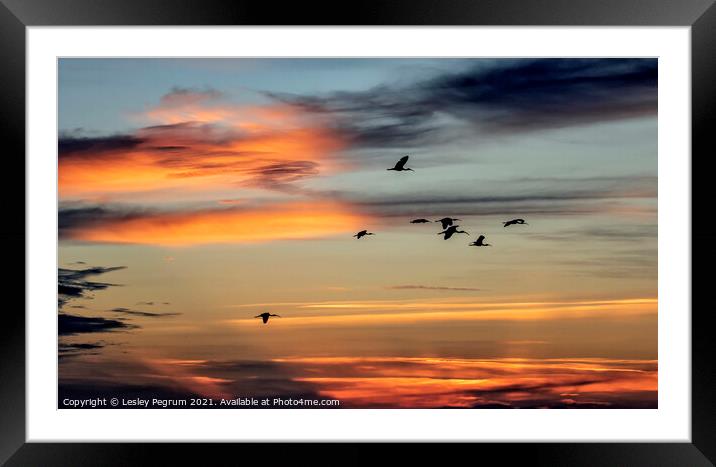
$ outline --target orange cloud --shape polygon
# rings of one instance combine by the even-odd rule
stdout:
[[[64,232],[64,238],[94,242],[170,245],[177,246],[218,243],[246,243],[285,239],[316,238],[355,231],[360,224],[360,216],[341,203],[319,201],[315,202],[298,202],[276,203],[257,207],[222,209],[186,212],[150,213],[104,220],[74,227]]]
[[[521,321],[564,318],[562,319],[611,316],[625,317],[657,314],[658,299],[625,299],[619,300],[530,303],[489,303],[471,302],[463,303],[427,301],[401,303],[394,301],[338,302],[328,302],[313,304],[281,304],[284,308],[311,309],[330,309],[340,311],[336,314],[287,316],[275,326],[303,326],[344,325],[348,326],[422,322],[431,321],[449,321],[512,320]],[[250,326],[254,324],[252,319],[228,320],[233,324]],[[273,304],[260,304],[265,307]]]
[[[152,122],[167,125],[175,124],[184,122],[215,123],[219,122],[223,125],[251,132],[259,133],[269,128],[284,129],[304,125],[309,116],[294,106],[277,103],[266,105],[237,105],[221,104],[207,105],[203,100],[197,100],[171,104],[163,102],[140,115],[140,117]]]
[[[213,377],[195,373],[202,370],[203,361],[187,361],[167,359],[157,359],[146,358],[139,360],[151,371],[143,376],[150,379],[169,380],[173,384],[193,393],[202,395],[208,397],[215,397],[219,398],[230,397],[231,393],[227,388],[228,384],[234,382],[230,379]]]
[[[97,152],[89,151],[81,156],[71,153],[61,155],[59,165],[59,190],[61,198],[95,197],[109,195],[117,196],[123,192],[152,191],[166,189],[215,190],[223,186],[236,189],[241,183],[262,187],[293,181],[307,176],[316,175],[319,166],[324,170],[330,169],[329,153],[341,148],[340,142],[324,130],[306,128],[275,132],[268,132],[226,141],[183,140],[156,134],[164,130],[145,130],[139,133],[141,142],[134,147]],[[180,130],[189,130],[194,125],[183,125]]]
[[[209,190],[245,185],[262,188],[275,188],[318,173],[335,169],[337,163],[329,156],[345,147],[342,139],[328,128],[317,123],[311,115],[284,104],[256,105],[230,105],[221,100],[221,94],[215,91],[198,91],[175,89],[161,99],[160,104],[141,114],[141,119],[150,124],[128,136],[97,138],[66,138],[60,140],[59,177],[59,190],[61,198],[118,197],[124,192],[144,192],[170,189]]]
[[[315,385],[322,396],[341,400],[345,406],[422,408],[437,407],[521,407],[554,406],[586,407],[655,406],[658,374],[656,360],[572,359],[474,359],[378,357],[309,357],[275,359],[279,363],[297,365],[311,369],[321,376],[302,376],[296,380]]]

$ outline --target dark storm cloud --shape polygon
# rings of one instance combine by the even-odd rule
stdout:
[[[60,313],[58,316],[58,332],[59,336],[73,335],[86,333],[105,332],[120,330],[126,330],[136,328],[136,326],[120,321],[98,317],[87,317]]]
[[[561,127],[656,114],[657,106],[657,59],[623,59],[539,59],[501,60],[491,67],[477,66],[455,73],[447,73],[403,87],[379,86],[366,91],[340,92],[324,95],[301,95],[265,93],[270,97],[314,113],[331,117],[336,130],[355,146],[363,147],[414,146],[445,136],[446,121],[456,119],[473,128],[483,128],[492,132],[517,132]]]
[[[177,316],[182,313],[170,312],[156,313],[130,309],[123,307],[118,307],[110,310],[109,311],[117,313],[121,313],[130,315],[146,317],[160,317]]]

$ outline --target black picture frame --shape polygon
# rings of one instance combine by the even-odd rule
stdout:
[[[715,154],[711,134],[716,126],[716,11],[713,0],[375,0],[349,3],[333,1],[283,2],[279,7],[273,2],[239,0],[0,0],[0,119],[6,134],[4,141],[4,167],[10,181],[3,184],[5,218],[0,231],[14,266],[7,264],[5,287],[13,305],[4,310],[0,334],[0,461],[14,466],[35,465],[142,465],[154,456],[161,456],[162,464],[195,462],[203,465],[213,458],[212,465],[235,462],[237,449],[245,452],[249,445],[219,444],[26,443],[25,345],[24,292],[21,300],[19,290],[25,290],[25,252],[16,244],[25,244],[25,204],[17,203],[18,191],[24,191],[25,155],[25,78],[26,28],[30,26],[235,25],[336,25],[388,25],[613,26],[691,26],[692,105],[692,214],[709,213],[708,160]],[[716,259],[712,221],[692,223],[692,310],[677,310],[692,315],[692,443],[519,443],[508,446],[500,442],[469,447],[471,454],[482,458],[493,453],[504,459],[523,458],[539,465],[713,465],[716,461],[716,377],[713,340],[706,295],[711,277],[705,271]],[[355,445],[341,446],[341,458],[367,459],[367,452]],[[289,452],[307,453],[309,446],[293,444]],[[427,447],[413,444],[411,454],[420,454]],[[22,264],[23,275],[16,269]]]

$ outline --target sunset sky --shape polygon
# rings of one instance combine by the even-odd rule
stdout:
[[[228,397],[310,396],[340,399],[343,407],[656,407],[657,382],[657,59],[83,59],[59,59],[59,396],[103,394]],[[442,240],[440,223],[409,224],[413,218],[436,219],[457,217],[468,234]],[[413,172],[385,171],[406,153]],[[265,325],[253,316],[266,311],[281,315]],[[482,233],[492,247],[468,247]],[[351,236],[363,228],[377,234],[357,240]],[[524,218],[529,225],[502,226],[511,218]]]

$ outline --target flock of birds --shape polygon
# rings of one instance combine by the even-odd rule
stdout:
[[[443,235],[443,240],[448,240],[455,234],[464,234],[469,235],[469,233],[463,230],[457,230],[461,227],[454,223],[462,219],[447,217],[433,221],[424,218],[414,219],[409,222],[412,224],[422,224],[434,222],[440,222],[443,230],[436,235]],[[415,171],[411,168],[404,167],[410,157],[406,155],[397,162],[394,167],[385,169],[389,171]],[[486,236],[481,234],[476,240],[468,245],[480,247],[493,246],[485,241]],[[518,218],[503,222],[503,227],[508,227],[512,225],[528,225],[524,219]],[[278,315],[265,312],[254,317],[261,318],[265,325],[271,317],[281,317]],[[366,229],[360,231],[353,235],[356,239],[360,239],[366,236],[376,235]]]
[[[465,234],[469,235],[469,233],[463,230],[457,230],[461,227],[453,222],[462,221],[457,218],[446,217],[433,221],[441,223],[443,230],[437,234],[442,235],[444,240],[448,240],[455,234]],[[405,166],[410,156],[406,155],[397,162],[394,167],[385,169],[389,171],[415,171]],[[528,225],[524,219],[518,218],[503,222],[503,226],[507,227],[511,225]],[[485,242],[485,235],[480,235],[476,240],[469,244],[469,246],[492,246]],[[366,230],[362,230],[353,236],[359,239],[366,236],[375,234]],[[420,224],[429,223],[432,221],[422,218],[410,220],[410,224]]]

